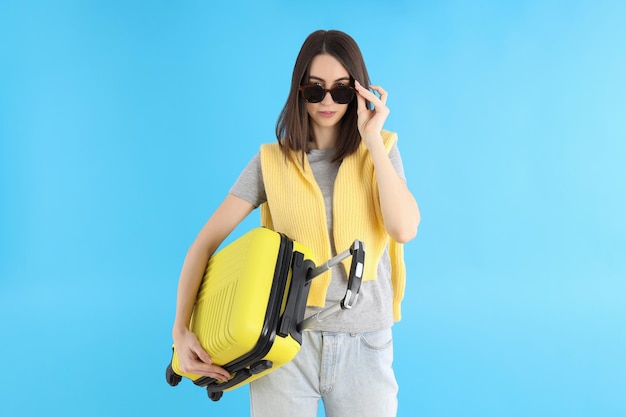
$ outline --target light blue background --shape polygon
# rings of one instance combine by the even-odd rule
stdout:
[[[246,415],[249,407],[247,389],[230,392],[215,404],[189,382],[171,389],[162,376],[169,357],[177,278],[187,246],[262,142],[272,142],[276,118],[285,100],[295,57],[304,38],[317,28],[346,30],[360,43],[373,82],[388,89],[391,114],[385,127],[398,132],[409,185],[420,204],[423,218],[418,237],[405,247],[409,276],[402,321],[395,328],[397,376],[401,387],[399,416],[459,417],[626,416],[626,100],[626,3],[621,1],[473,1],[227,2],[217,5],[199,1],[1,1],[0,5],[0,317],[2,372],[0,403],[6,416],[91,416]],[[256,212],[234,234],[258,225]]]

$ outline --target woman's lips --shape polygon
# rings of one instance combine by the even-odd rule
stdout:
[[[321,111],[319,112],[320,116],[321,116],[325,118],[330,118],[334,116],[336,112],[328,111]]]

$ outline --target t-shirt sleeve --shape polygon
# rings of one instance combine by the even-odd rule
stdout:
[[[255,208],[267,201],[266,193],[262,173],[260,157],[260,153],[257,153],[247,165],[231,188],[229,192],[234,195],[252,204]]]
[[[399,149],[396,142],[392,146],[389,152],[389,157],[392,164],[400,178],[406,181],[402,160]]]

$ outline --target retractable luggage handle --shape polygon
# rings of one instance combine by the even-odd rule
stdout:
[[[364,265],[365,250],[363,241],[355,240],[350,248],[327,261],[323,264],[311,270],[307,277],[307,282],[330,269],[348,257],[352,255],[352,259],[347,288],[346,293],[341,303],[341,309],[350,309],[354,304],[359,293]]]
[[[340,311],[352,308],[358,297],[362,280],[362,276],[364,268],[365,252],[364,243],[359,240],[355,240],[350,248],[334,257],[322,264],[310,270],[307,276],[307,282],[330,269],[348,257],[352,256],[351,264],[346,292],[341,302],[326,308],[307,318],[298,325],[298,331],[311,327],[314,323],[322,321],[328,317]]]

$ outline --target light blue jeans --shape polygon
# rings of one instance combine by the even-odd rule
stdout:
[[[250,383],[252,417],[316,417],[319,400],[323,399],[326,417],[394,417],[397,413],[397,397],[398,387],[392,367],[393,355],[392,335],[391,328],[379,331],[363,333],[337,333],[314,331],[304,331],[301,350],[292,361],[261,378]]]

